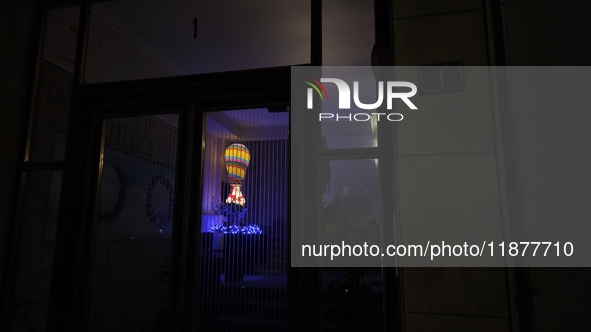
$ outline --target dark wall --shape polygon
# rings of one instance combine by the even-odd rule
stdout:
[[[475,196],[469,188],[475,182],[465,180],[465,172],[473,172],[489,183],[497,183],[496,148],[493,143],[497,138],[494,128],[495,109],[460,110],[454,115],[440,117],[432,113],[414,113],[414,117],[405,118],[403,125],[399,125],[397,134],[399,197],[400,220],[416,220],[412,226],[431,219],[430,211],[462,211],[463,216],[477,206],[472,203]],[[510,280],[502,268],[407,268],[402,269],[402,299],[404,314],[404,327],[406,331],[511,331],[515,323],[513,318],[514,306]],[[490,45],[491,34],[488,24],[487,1],[474,0],[437,1],[433,0],[394,0],[393,4],[395,64],[399,66],[418,66],[460,62],[467,66],[486,66],[491,64],[492,52]],[[482,199],[477,211],[494,211],[490,213],[475,213],[493,229],[500,226],[502,208],[497,199]],[[464,190],[450,196],[451,189],[457,186],[462,180],[467,182]],[[494,186],[490,186],[486,197],[499,197],[502,193]],[[480,89],[485,82],[466,85],[466,89]],[[446,169],[463,170],[459,172],[440,173]],[[473,220],[456,218],[457,222],[473,222]],[[449,140],[456,134],[466,139]],[[451,128],[455,131],[453,135],[445,131]],[[476,136],[473,128],[479,128]]]
[[[505,0],[504,3],[509,61],[511,65],[544,66],[554,65],[561,66],[578,66],[591,64],[591,43],[588,42],[590,37],[588,20],[591,13],[591,4],[587,1],[559,1],[545,0],[533,1]]]
[[[0,144],[0,280],[4,280],[7,246],[10,232],[9,227],[15,199],[14,193],[17,179],[17,167],[20,156],[20,151],[23,123],[29,104],[29,95],[32,78],[34,71],[33,63],[36,49],[37,36],[40,19],[40,13],[30,1],[9,0],[0,2]]]
[[[575,192],[584,193],[591,184],[587,175],[588,170],[584,165],[565,158],[565,151],[572,151],[567,155],[580,160],[590,160],[589,144],[591,136],[586,124],[591,123],[591,116],[569,116],[568,110],[564,110],[559,119],[550,114],[540,114],[538,109],[535,113],[525,114],[515,109],[514,119],[519,142],[520,172],[524,200],[523,211],[527,222],[559,222],[564,218],[581,218],[581,203],[590,198],[579,195],[577,199],[565,199]],[[536,1],[504,0],[509,63],[512,65],[563,66],[582,66],[591,64],[591,49],[589,21],[591,14],[591,4],[587,1],[560,1],[540,0]],[[531,287],[539,294],[533,297],[535,331],[591,331],[591,320],[589,316],[591,309],[591,268],[531,268]],[[555,135],[559,135],[561,144],[556,144]],[[540,164],[539,159],[548,161]]]

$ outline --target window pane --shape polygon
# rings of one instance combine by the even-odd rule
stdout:
[[[55,242],[55,231],[57,220],[61,183],[62,171],[27,172],[19,229],[14,280],[11,289],[9,310],[10,324],[9,331],[44,331],[45,329],[51,273],[53,264],[53,254]]]
[[[206,118],[205,155],[204,162],[202,216],[199,287],[196,299],[198,330],[211,331],[286,331],[287,304],[286,293],[287,258],[288,162],[288,139],[289,114],[278,109],[250,109],[208,113]]]
[[[377,159],[362,159],[360,160],[337,160],[323,161],[321,165],[321,208],[320,215],[324,229],[325,242],[331,242],[335,239],[338,244],[344,240],[348,242],[352,241],[356,243],[381,244],[380,188]]]
[[[324,143],[323,148],[331,149],[370,147],[378,147],[377,129],[378,116],[372,115],[368,115],[364,112],[346,112],[333,107],[335,118],[323,119],[321,124],[323,141]],[[352,122],[341,120],[337,122],[337,116],[343,119],[356,117],[365,120],[362,122]]]
[[[171,1],[157,0],[152,1],[129,0],[93,3],[85,78],[87,82],[102,82],[239,70],[309,63],[310,51],[310,1],[293,2],[260,0],[248,1],[233,0],[211,1]]]
[[[78,30],[80,6],[68,7],[48,10],[47,15],[46,27],[43,48],[43,59],[57,66],[72,74],[74,68],[75,56]]]
[[[29,156],[29,160],[36,161],[63,160],[64,156],[66,135],[73,94],[73,74],[78,28],[79,6],[48,10],[42,58],[38,79],[36,102],[32,120],[33,126]]]
[[[90,311],[87,330],[104,331],[167,331],[170,306],[170,252],[174,197],[178,115],[170,115],[145,116],[130,118],[111,118],[106,120],[106,127],[96,231],[90,300]]]
[[[348,245],[360,244],[381,245],[381,237],[380,188],[377,159],[366,159],[362,160],[337,160],[325,161],[321,163],[322,199],[320,215],[323,232],[323,244],[341,244],[343,240]],[[323,291],[324,331],[341,331],[345,330],[366,331],[382,331],[383,311],[382,273],[381,268],[357,267],[347,268],[323,268]]]
[[[328,66],[371,66],[371,52],[375,41],[374,34],[374,1],[344,0],[322,0],[323,12],[322,32],[323,40],[323,65]]]

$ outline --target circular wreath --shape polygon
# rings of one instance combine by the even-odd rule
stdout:
[[[167,223],[166,220],[172,219],[173,201],[173,189],[172,185],[168,179],[161,175],[157,175],[152,178],[148,187],[147,195],[146,200],[146,216],[149,222],[155,227],[161,227],[166,226]],[[169,196],[168,209],[166,214],[166,218],[157,218],[154,210],[153,203],[153,192],[155,187],[157,183],[161,184],[167,189]]]
[[[112,167],[115,171],[116,177],[119,184],[119,188],[115,205],[110,210],[106,211],[104,209],[104,205],[101,205],[98,212],[99,216],[99,222],[104,223],[107,227],[112,224],[113,221],[118,218],[125,206],[127,201],[126,180],[124,175],[120,168],[116,165],[112,165]]]

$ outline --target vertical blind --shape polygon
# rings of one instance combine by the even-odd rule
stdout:
[[[288,154],[289,114],[286,109],[248,109],[207,113],[206,118],[205,150],[203,182],[201,227],[199,235],[201,239],[199,275],[199,285],[196,298],[197,304],[196,326],[202,331],[286,331],[286,299],[288,204]],[[248,151],[249,159],[240,188],[246,202],[242,205],[226,200],[237,181],[230,179],[227,167],[226,149],[233,144],[242,144]],[[233,156],[239,160],[244,160],[246,155],[242,152]]]

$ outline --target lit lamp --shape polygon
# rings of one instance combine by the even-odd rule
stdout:
[[[233,203],[242,206],[245,204],[245,199],[241,191],[241,187],[243,183],[246,170],[249,164],[250,158],[249,150],[243,144],[233,143],[225,150],[225,162],[231,186],[231,190],[226,200],[226,203]]]

